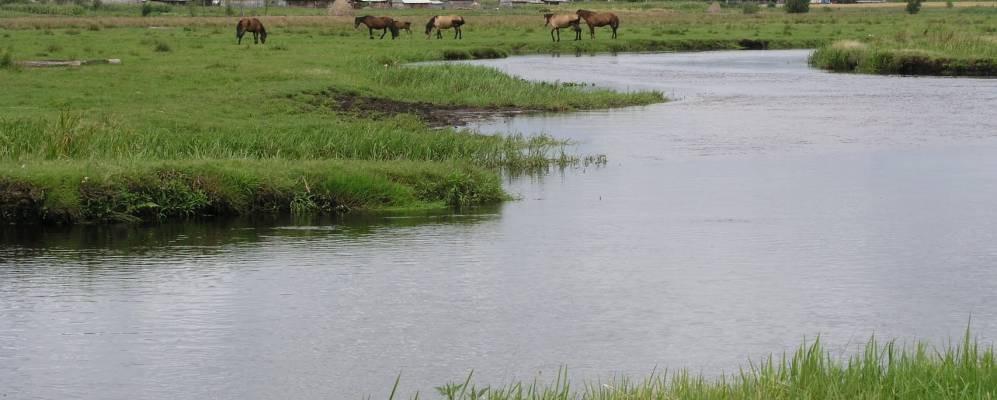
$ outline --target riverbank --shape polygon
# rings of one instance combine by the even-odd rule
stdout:
[[[838,72],[853,72],[879,74],[957,76],[997,77],[997,28],[986,26],[982,32],[970,28],[918,28],[899,31],[891,36],[860,40],[842,40],[819,47],[811,56],[810,63],[815,67]]]
[[[588,154],[570,154],[564,138],[478,135],[455,126],[477,118],[523,112],[555,112],[652,104],[666,100],[659,92],[620,93],[591,87],[587,82],[536,83],[514,78],[487,68],[460,65],[404,66],[415,62],[454,59],[492,58],[520,54],[578,55],[612,52],[809,48],[833,41],[891,34],[911,23],[907,16],[881,10],[839,10],[790,16],[775,10],[746,15],[736,8],[709,15],[703,7],[683,3],[662,8],[627,8],[619,11],[624,21],[619,40],[611,40],[600,30],[598,40],[552,42],[538,15],[490,15],[491,10],[469,18],[464,40],[425,40],[418,31],[395,40],[372,40],[347,17],[291,16],[263,17],[271,32],[266,45],[234,44],[231,17],[166,15],[151,17],[87,16],[41,16],[0,18],[6,45],[0,52],[0,76],[7,95],[0,99],[0,162],[33,171],[29,174],[16,174],[11,167],[0,173],[9,188],[30,187],[45,199],[31,204],[58,204],[60,217],[45,221],[89,222],[93,213],[77,207],[86,196],[78,192],[73,201],[50,202],[47,197],[78,190],[69,176],[57,177],[57,171],[85,170],[96,164],[115,170],[126,166],[144,174],[179,174],[214,179],[210,163],[240,162],[249,175],[267,169],[269,160],[289,163],[334,160],[339,168],[353,162],[415,194],[421,186],[439,185],[444,175],[424,174],[425,179],[401,179],[385,172],[396,162],[437,163],[432,169],[450,168],[455,174],[496,174],[499,168],[536,171],[581,162]],[[374,202],[348,196],[321,204],[351,204],[353,209],[365,209],[476,205],[507,196],[399,196]],[[992,15],[940,9],[923,12],[931,26],[986,25]],[[121,63],[63,68],[27,68],[23,61],[120,58]],[[115,213],[113,220],[175,217],[173,213]],[[494,178],[467,180],[472,192],[493,193]],[[389,11],[399,19],[418,22],[427,12]],[[26,214],[21,203],[7,203],[19,215],[50,215],[41,208]],[[110,187],[123,187],[132,178],[107,176]],[[21,195],[13,192],[0,197],[3,202],[20,202]],[[256,213],[259,209],[228,207],[231,213]],[[341,170],[315,171],[332,180]],[[244,186],[243,194],[264,191],[261,186]],[[289,200],[274,209],[296,211]],[[267,176],[257,175],[243,182],[263,182]],[[303,186],[279,198],[291,199]],[[184,170],[171,170],[173,163],[184,164]],[[344,208],[317,207],[325,213]]]
[[[654,372],[644,378],[616,377],[609,381],[574,384],[569,378],[567,369],[560,370],[553,380],[518,382],[502,386],[476,386],[471,373],[465,379],[436,387],[437,396],[423,395],[418,398],[457,400],[485,399],[504,400],[548,400],[577,399],[594,400],[667,399],[823,399],[827,400],[870,399],[989,399],[997,395],[997,368],[993,347],[978,343],[967,331],[961,341],[938,348],[922,341],[910,345],[893,340],[883,343],[872,337],[855,355],[845,358],[833,355],[819,339],[803,343],[792,354],[772,355],[759,361],[751,361],[737,372],[712,379],[683,369]],[[397,381],[387,398],[403,398],[396,395]]]

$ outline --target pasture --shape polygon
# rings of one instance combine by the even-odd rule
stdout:
[[[614,7],[621,20],[618,39],[612,39],[609,27],[596,30],[596,39],[552,43],[539,8],[527,7],[505,11],[488,9],[468,12],[462,39],[454,40],[452,30],[428,41],[422,31],[433,10],[386,10],[387,16],[414,24],[413,33],[402,32],[397,40],[371,40],[365,27],[355,28],[353,18],[310,15],[262,16],[268,32],[267,44],[235,43],[235,17],[215,16],[221,8],[169,9],[143,18],[124,6],[61,12],[74,6],[7,4],[0,8],[3,95],[0,99],[0,192],[4,192],[0,213],[5,220],[62,222],[152,219],[266,211],[310,212],[349,209],[403,209],[470,205],[505,200],[497,175],[498,168],[534,171],[583,161],[584,156],[565,150],[565,139],[542,136],[485,136],[456,128],[430,129],[431,112],[565,111],[647,104],[666,100],[660,93],[620,93],[583,87],[585,82],[530,83],[486,68],[466,66],[403,66],[414,62],[543,53],[572,56],[604,52],[788,48],[808,48],[843,40],[893,39],[950,31],[992,44],[997,14],[986,8],[928,8],[914,16],[888,9],[816,9],[804,15],[788,15],[774,8],[751,14],[732,7],[710,15],[702,3],[630,3]],[[121,58],[123,64],[41,69],[19,66],[18,61]],[[603,4],[576,4],[553,11],[571,13],[576,6],[605,11]],[[317,10],[271,9],[272,13],[303,14]]]

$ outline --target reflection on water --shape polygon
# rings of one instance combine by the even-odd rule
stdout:
[[[31,229],[4,227],[0,237],[0,398],[357,398],[367,393],[385,397],[399,371],[404,389],[423,389],[463,376],[472,368],[482,381],[500,383],[567,365],[579,377],[603,377],[618,372],[644,375],[653,368],[686,366],[711,373],[732,369],[748,357],[780,351],[820,332],[835,350],[845,350],[873,334],[938,340],[958,335],[972,315],[974,329],[990,340],[997,325],[997,207],[997,123],[988,111],[997,106],[997,80],[839,76],[804,68],[805,52],[752,52],[505,59],[487,63],[530,78],[595,82],[620,88],[654,88],[680,100],[669,104],[567,115],[523,116],[479,126],[483,130],[541,131],[582,140],[580,151],[608,154],[608,167],[570,169],[563,174],[510,180],[509,186],[522,200],[464,215],[378,216],[346,220],[236,220],[202,224]]]

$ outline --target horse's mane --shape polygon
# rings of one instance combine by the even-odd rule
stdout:
[[[426,26],[426,32],[428,35],[431,31],[434,25],[434,22],[438,16],[439,15],[431,17]]]
[[[579,15],[579,16],[583,16],[595,14],[594,12],[588,10],[582,9],[580,9],[575,13]]]

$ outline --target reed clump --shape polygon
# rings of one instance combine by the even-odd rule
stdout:
[[[473,373],[460,381],[448,383],[435,388],[435,396],[415,394],[411,398],[458,400],[662,400],[669,399],[780,400],[811,399],[834,400],[872,399],[991,399],[997,396],[997,367],[992,346],[981,345],[968,331],[960,342],[937,349],[921,341],[906,347],[894,340],[882,343],[872,337],[857,354],[845,358],[837,357],[827,350],[820,339],[800,345],[795,352],[750,363],[735,373],[709,378],[682,369],[655,373],[641,379],[618,377],[608,381],[573,383],[566,369],[562,368],[551,382],[517,382],[502,386],[479,386],[473,382]],[[391,393],[395,394],[398,384],[397,380]]]

